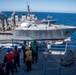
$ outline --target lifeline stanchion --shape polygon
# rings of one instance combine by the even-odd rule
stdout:
[[[29,40],[27,40],[27,44],[29,47]]]
[[[68,41],[66,41],[65,52],[66,52],[68,44]]]
[[[59,71],[59,75],[61,75],[62,65],[62,60],[64,59],[60,59],[60,66]]]
[[[15,40],[11,39],[11,46],[12,44],[11,51],[15,50],[14,49],[14,41]]]
[[[13,44],[14,40],[12,38],[12,46],[13,48]]]

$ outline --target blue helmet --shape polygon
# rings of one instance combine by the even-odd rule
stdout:
[[[16,44],[14,47],[16,50],[18,48]]]
[[[26,44],[26,40],[22,41],[25,43],[23,44]]]
[[[7,48],[7,52],[10,52],[12,50],[9,48]]]

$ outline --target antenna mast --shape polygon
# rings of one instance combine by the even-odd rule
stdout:
[[[30,8],[27,2],[26,1],[28,12],[28,16],[30,16]]]

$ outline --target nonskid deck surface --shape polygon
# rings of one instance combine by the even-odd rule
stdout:
[[[15,75],[22,75],[23,74],[23,75],[26,74],[26,75],[59,75],[60,74],[60,75],[76,75],[76,63],[69,66],[68,67],[63,67],[63,66],[61,67],[61,72],[60,72],[60,59],[61,59],[62,55],[59,54],[57,55],[56,54],[52,54],[50,53],[48,54],[48,56],[47,56],[47,61],[46,64],[45,64],[44,52],[43,51],[39,51],[39,53],[38,52],[39,56],[38,56],[38,63],[34,63],[34,64],[32,64],[32,70],[30,72],[27,72],[25,70],[26,68],[25,64],[23,64],[22,56],[23,56],[23,54],[21,50],[20,64],[21,64],[20,68],[18,69],[18,73],[14,73]],[[0,53],[0,59],[1,59],[5,56],[3,56],[5,54],[5,51],[0,51],[1,53]],[[46,69],[44,65],[46,65]],[[44,74],[44,73],[47,73],[47,74]],[[3,53],[3,54],[2,54]],[[46,64],[47,64],[47,65]]]

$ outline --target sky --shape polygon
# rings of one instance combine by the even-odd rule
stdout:
[[[27,11],[27,2],[30,7],[30,10],[33,12],[61,12],[72,13],[76,13],[76,0],[0,0],[0,11]]]

